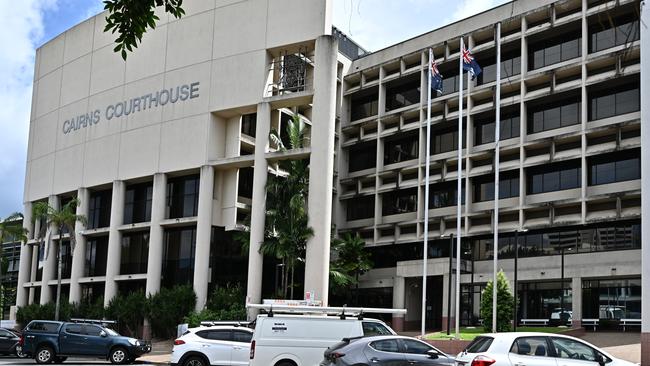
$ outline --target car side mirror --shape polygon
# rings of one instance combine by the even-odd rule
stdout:
[[[439,353],[437,351],[433,350],[428,350],[427,353],[428,357],[432,359],[436,359],[439,358]]]
[[[604,355],[600,354],[597,357],[597,361],[600,366],[605,366],[607,362],[607,358]]]
[[[106,332],[102,330],[100,333],[100,336],[103,337],[107,337],[107,333]]]

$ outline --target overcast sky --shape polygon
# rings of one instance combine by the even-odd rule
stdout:
[[[16,211],[22,211],[22,202],[32,89],[35,49],[74,25],[101,11],[103,7],[101,0],[0,0],[0,22],[3,26],[0,38],[4,51],[0,53],[0,167],[0,219]],[[377,50],[460,19],[467,17],[506,2],[502,0],[334,0],[334,25],[368,50]]]

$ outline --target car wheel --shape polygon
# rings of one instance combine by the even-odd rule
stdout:
[[[37,363],[41,364],[45,364],[49,363],[53,361],[55,356],[54,351],[51,347],[47,346],[42,346],[37,349],[35,356],[35,359]]]
[[[113,349],[110,353],[109,358],[110,362],[114,364],[122,364],[129,360],[129,356],[127,351],[123,348],[119,347]]]
[[[191,356],[183,362],[183,366],[208,366],[208,365],[205,360],[205,359],[199,356]]]
[[[15,351],[15,355],[19,358],[24,358],[28,356],[22,352],[22,346],[16,346]]]
[[[278,363],[274,366],[296,366],[295,363],[294,363],[290,361],[282,361]]]

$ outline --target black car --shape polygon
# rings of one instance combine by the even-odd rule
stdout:
[[[0,328],[0,354],[5,355],[16,355],[22,357],[21,348],[19,345],[20,341],[20,335],[16,331],[4,328]]]
[[[347,338],[326,350],[320,366],[368,366],[372,365],[385,366],[408,366],[412,365],[449,366],[454,366],[454,358],[426,343],[414,338],[402,336],[389,335],[383,336]]]

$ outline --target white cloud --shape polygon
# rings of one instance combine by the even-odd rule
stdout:
[[[0,42],[5,50],[0,53],[0,96],[2,106],[0,110],[0,161],[0,217],[4,217],[12,211],[22,211],[22,196],[31,105],[34,60],[36,44],[43,34],[43,12],[48,9],[52,9],[56,4],[56,0],[27,0],[15,1],[1,0],[0,5],[0,23],[4,29],[0,34]]]

